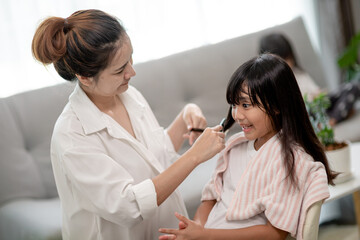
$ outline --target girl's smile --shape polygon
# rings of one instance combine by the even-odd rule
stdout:
[[[244,125],[240,124],[240,126],[241,126],[244,133],[249,133],[251,130],[252,125]]]

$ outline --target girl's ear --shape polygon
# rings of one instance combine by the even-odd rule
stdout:
[[[77,74],[75,74],[77,78],[80,82],[83,85],[88,87],[92,85],[94,81],[93,78],[94,77],[87,77],[81,76]]]

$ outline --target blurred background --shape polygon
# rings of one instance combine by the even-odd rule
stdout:
[[[360,30],[360,0],[253,0],[249,1],[241,0],[100,0],[0,0],[0,64],[1,80],[0,97],[5,97],[28,90],[55,84],[63,81],[55,72],[52,66],[45,67],[34,60],[31,53],[31,41],[36,28],[42,19],[51,16],[67,17],[77,10],[93,8],[100,9],[118,17],[123,23],[131,37],[134,50],[134,62],[137,63],[166,56],[178,52],[221,41],[253,32],[286,22],[298,16],[302,16],[314,47],[322,58],[329,88],[335,88],[341,80],[341,73],[336,64],[336,59],[348,41],[346,36]]]
[[[176,53],[206,45],[212,44],[254,32],[287,22],[299,16],[303,18],[307,30],[312,44],[321,61],[325,76],[326,84],[329,91],[336,89],[344,81],[345,71],[340,69],[337,61],[349,44],[352,37],[360,32],[360,0],[183,0],[36,0],[0,0],[0,99],[22,92],[64,82],[55,71],[52,65],[44,66],[36,61],[32,56],[31,47],[32,38],[39,23],[45,18],[50,16],[67,17],[77,10],[94,8],[102,10],[115,16],[123,23],[132,41],[134,51],[133,58],[135,64],[161,58]],[[353,209],[348,210],[344,208],[353,205],[351,196],[342,199],[343,203],[335,202],[328,208],[337,209],[331,212],[324,209],[321,221],[326,223],[329,219],[334,219],[342,224],[350,223],[350,227],[339,234],[339,230],[330,224],[325,224],[320,230],[323,236],[320,240],[327,239],[345,239],[344,236],[351,236],[346,239],[358,239],[359,235],[355,223]]]

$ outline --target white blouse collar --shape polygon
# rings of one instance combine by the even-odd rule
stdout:
[[[86,135],[97,132],[105,128],[111,128],[108,119],[105,115],[105,113],[101,112],[94,103],[93,103],[82,89],[78,83],[69,98],[69,102],[80,121]],[[127,92],[129,89],[127,91],[121,94],[121,98],[130,115],[129,109],[131,111],[136,111],[137,115],[142,116],[140,115],[144,114],[145,106],[135,99]],[[131,86],[128,87],[131,88]]]

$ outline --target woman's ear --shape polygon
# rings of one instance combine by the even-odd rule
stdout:
[[[94,77],[87,77],[81,76],[77,74],[75,74],[77,78],[80,82],[83,85],[88,87],[92,85],[94,81],[93,78]]]

